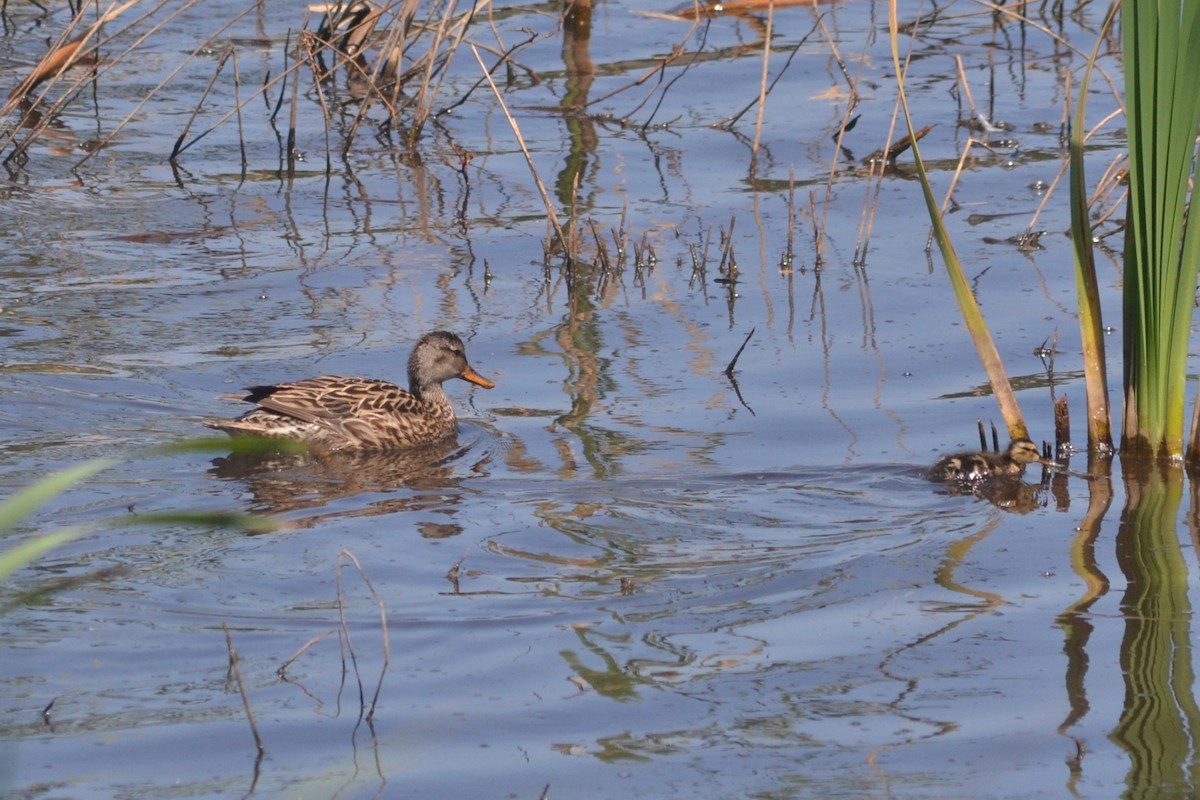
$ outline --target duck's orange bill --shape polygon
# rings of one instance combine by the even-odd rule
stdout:
[[[490,389],[494,387],[495,383],[485,378],[477,373],[469,367],[461,376],[462,379],[486,389]]]

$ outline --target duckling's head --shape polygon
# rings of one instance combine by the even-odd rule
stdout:
[[[1027,438],[1019,438],[1013,440],[1008,446],[1005,452],[1006,457],[1011,461],[1022,465],[1037,462],[1044,462],[1039,449],[1033,441]]]

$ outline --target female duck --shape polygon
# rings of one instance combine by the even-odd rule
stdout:
[[[1012,441],[1004,451],[999,453],[983,452],[966,452],[947,455],[938,460],[927,476],[930,480],[940,482],[980,483],[996,476],[1020,477],[1029,463],[1048,463],[1042,457],[1035,443],[1027,438],[1019,438]]]
[[[408,391],[386,381],[354,377],[326,376],[285,383],[248,387],[247,393],[224,396],[254,403],[256,407],[235,420],[205,420],[204,426],[225,431],[232,436],[251,436],[294,439],[321,450],[377,450],[414,447],[435,442],[456,433],[456,416],[441,384],[456,377],[490,390],[496,384],[475,372],[467,361],[464,344],[456,334],[440,330],[420,337],[408,360]]]

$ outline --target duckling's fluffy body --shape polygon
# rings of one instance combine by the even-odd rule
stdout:
[[[938,460],[928,474],[929,480],[941,482],[979,483],[998,476],[1020,477],[1028,464],[1044,461],[1035,443],[1027,438],[1020,438],[1012,441],[1004,451],[997,453],[972,451],[946,455]]]
[[[467,361],[464,344],[456,334],[440,330],[421,337],[411,353],[408,364],[409,386],[407,390],[387,381],[357,377],[325,376],[291,382],[249,387],[246,393],[225,396],[253,403],[257,406],[234,420],[210,419],[202,424],[232,435],[295,439],[322,450],[379,450],[412,447],[433,443],[456,433],[456,415],[443,389],[442,382],[456,377],[489,389],[495,384],[474,371]]]

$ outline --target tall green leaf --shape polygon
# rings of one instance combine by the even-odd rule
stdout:
[[[1186,210],[1196,151],[1196,134],[1200,119],[1200,95],[1196,83],[1200,68],[1200,4],[1192,0],[1122,0],[1122,18],[1130,183],[1124,258],[1124,372],[1125,408],[1122,448],[1129,452],[1177,459],[1184,454],[1183,422],[1186,391],[1186,364],[1200,253],[1200,234],[1187,228]],[[1190,458],[1198,459],[1194,443]]]
[[[956,253],[942,217],[941,210],[934,196],[920,153],[917,136],[908,108],[899,52],[897,0],[889,0],[889,33],[900,101],[911,142],[914,160],[936,240],[965,324],[971,335],[1011,438],[1028,438],[1028,432],[1014,392],[997,349],[987,327]]]
[[[1105,35],[1117,14],[1115,4],[1106,19],[1088,62],[1081,83],[1069,145],[1071,226],[1085,378],[1089,450],[1111,454],[1112,448],[1111,420],[1107,382],[1107,366],[1099,288],[1094,259],[1092,227],[1090,223],[1084,164],[1084,146],[1087,99],[1093,70],[1101,47],[1106,41]]]

